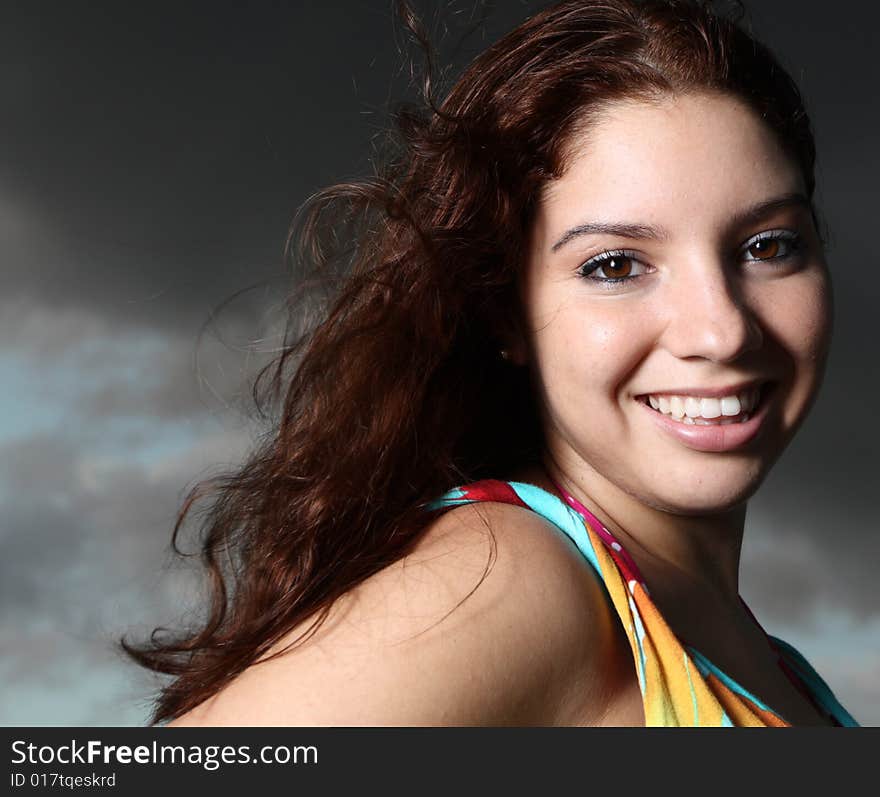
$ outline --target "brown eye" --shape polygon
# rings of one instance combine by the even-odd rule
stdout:
[[[749,254],[755,259],[761,260],[766,259],[770,259],[778,256],[781,247],[778,239],[762,239],[751,244],[748,248]]]
[[[600,269],[607,277],[614,278],[621,278],[629,276],[632,270],[632,258],[616,256],[605,260],[601,265]]]
[[[580,266],[577,271],[579,275],[590,282],[598,283],[603,287],[611,288],[624,285],[646,276],[651,271],[650,267],[641,261],[636,254],[625,251],[610,251],[606,250]]]

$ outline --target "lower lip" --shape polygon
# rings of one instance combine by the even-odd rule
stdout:
[[[765,384],[762,388],[758,404],[752,416],[745,422],[721,425],[692,425],[677,421],[655,410],[637,398],[636,400],[658,425],[662,429],[687,447],[697,451],[708,452],[723,452],[736,450],[751,442],[759,433],[767,416],[771,403],[770,399],[773,392],[772,386]]]

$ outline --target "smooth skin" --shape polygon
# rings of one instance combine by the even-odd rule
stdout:
[[[794,724],[818,724],[823,720],[782,674],[763,636],[739,604],[738,569],[747,503],[808,414],[821,382],[832,332],[831,289],[822,249],[808,206],[793,201],[746,221],[744,211],[771,200],[804,193],[798,168],[752,111],[730,96],[700,93],[610,105],[596,123],[571,138],[564,175],[548,186],[539,204],[520,288],[528,329],[509,342],[512,365],[533,369],[540,387],[547,444],[544,461],[521,473],[500,475],[554,490],[548,474],[592,510],[629,550],[672,629]],[[631,652],[618,619],[588,563],[558,529],[536,514],[515,506],[486,504],[458,507],[437,518],[413,554],[378,573],[341,600],[313,641],[272,661],[252,666],[220,693],[171,725],[637,725],[645,723]],[[774,380],[773,406],[761,434],[739,451],[715,453],[694,451],[658,428],[635,397],[654,391],[725,386],[754,378]],[[656,237],[608,232],[571,235],[569,231],[596,222],[656,227]],[[756,235],[772,230],[799,235],[799,248],[750,245]],[[604,250],[626,250],[609,268],[584,276],[583,265]],[[458,606],[482,576],[489,553],[486,523],[497,540],[497,560],[479,588]],[[595,276],[637,276],[605,287]]]

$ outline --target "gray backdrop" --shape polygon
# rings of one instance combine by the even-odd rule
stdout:
[[[372,139],[385,123],[387,102],[404,92],[399,43],[387,0],[302,1],[279,4],[177,3],[163,10],[153,3],[4,3],[0,42],[0,244],[3,284],[0,294],[0,493],[3,503],[0,527],[0,724],[142,724],[155,683],[113,651],[113,640],[126,630],[143,633],[159,622],[173,623],[194,596],[192,567],[169,564],[168,545],[173,518],[187,483],[241,459],[257,428],[245,414],[248,379],[275,344],[282,248],[290,218],[309,193],[330,182],[368,172]],[[810,5],[794,0],[751,2],[755,30],[779,52],[804,88],[820,144],[819,202],[830,227],[838,322],[828,379],[814,414],[750,508],[741,590],[769,631],[800,646],[862,724],[880,723],[880,605],[874,579],[880,548],[870,495],[877,489],[879,428],[872,423],[872,396],[878,389],[875,324],[880,285],[873,235],[877,180],[876,11],[854,1]],[[458,64],[540,5],[510,0],[492,7],[485,26],[456,45],[474,16],[472,3],[454,0],[434,29],[446,58]],[[212,316],[220,302],[265,279],[269,285],[240,294]],[[441,5],[424,2],[430,17]]]

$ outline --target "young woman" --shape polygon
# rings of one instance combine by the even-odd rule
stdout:
[[[346,270],[316,329],[292,341],[275,373],[281,413],[276,433],[240,472],[217,485],[203,550],[214,590],[205,626],[131,651],[147,666],[174,676],[157,703],[154,720],[179,725],[850,725],[854,721],[798,651],[766,634],[738,595],[738,567],[747,503],[804,420],[820,387],[831,335],[831,286],[813,206],[815,150],[810,125],[796,87],[767,50],[727,19],[690,0],[566,0],[533,17],[477,58],[441,103],[401,115],[402,149],[380,178],[332,188],[316,199],[297,240],[299,257],[325,274]]]

